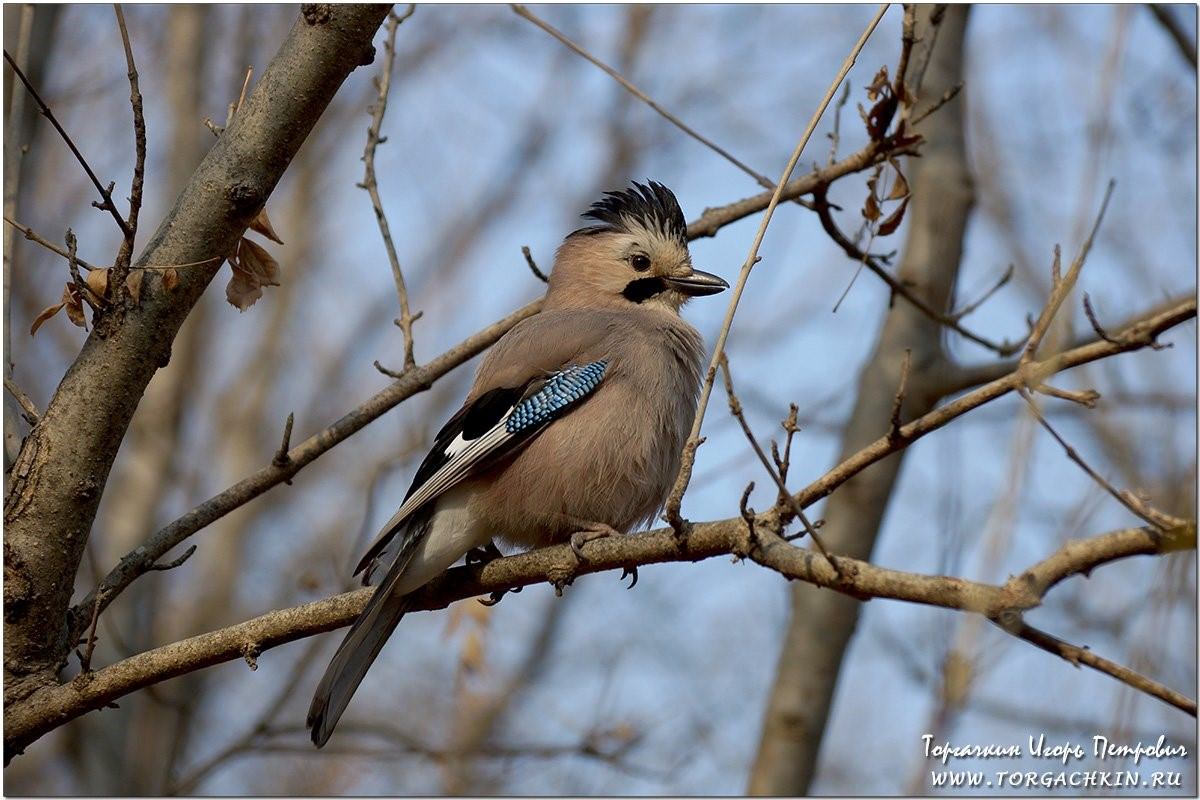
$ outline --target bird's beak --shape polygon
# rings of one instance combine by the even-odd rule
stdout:
[[[690,275],[678,277],[666,277],[666,282],[674,289],[687,296],[704,296],[719,293],[729,288],[729,284],[719,276],[698,270],[694,270]]]

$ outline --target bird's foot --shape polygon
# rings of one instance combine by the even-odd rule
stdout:
[[[485,546],[474,548],[466,553],[465,561],[466,565],[481,564],[485,564],[504,556],[498,549],[494,542],[490,541]]]
[[[500,602],[504,595],[508,593],[519,593],[523,588],[521,585],[511,589],[502,589],[491,592],[487,599],[479,598],[478,602],[483,605],[489,607],[493,606]]]
[[[580,562],[586,561],[587,558],[582,551],[583,546],[589,542],[604,538],[621,535],[618,531],[605,523],[588,523],[579,530],[571,535],[569,542],[572,551]]]

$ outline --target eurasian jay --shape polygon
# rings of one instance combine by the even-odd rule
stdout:
[[[355,690],[407,609],[407,596],[472,551],[497,539],[528,548],[569,541],[577,554],[586,541],[631,530],[652,520],[662,507],[679,469],[682,449],[693,422],[704,346],[699,333],[678,315],[689,297],[716,294],[729,286],[721,277],[692,269],[683,213],[672,191],[654,181],[620,192],[608,192],[582,216],[597,223],[570,233],[558,249],[541,312],[515,326],[493,346],[482,363],[463,406],[438,433],[401,505],[356,567],[368,585],[382,576],[370,601],[337,650],[316,691],[306,720],[317,747],[325,745]]]

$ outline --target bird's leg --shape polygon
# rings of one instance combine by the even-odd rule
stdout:
[[[582,547],[589,542],[608,537],[621,535],[618,531],[604,523],[572,521],[579,525],[580,530],[572,534],[569,541],[573,553],[580,562],[586,561],[587,558],[582,551]],[[625,566],[620,577],[621,581],[627,577],[631,577],[630,589],[638,582],[637,566]]]
[[[466,553],[465,562],[467,565],[480,564],[485,564],[504,556],[498,549],[494,541],[489,541],[485,546],[474,548]]]
[[[588,560],[582,551],[582,547],[589,542],[604,538],[622,535],[606,523],[596,522],[584,522],[579,525],[579,530],[572,534],[569,541],[570,546],[577,559],[582,562]]]

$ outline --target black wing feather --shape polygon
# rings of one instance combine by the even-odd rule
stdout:
[[[541,389],[546,383],[546,377],[539,377],[522,386],[497,388],[482,394],[471,403],[462,407],[439,431],[432,447],[418,468],[404,498],[405,502],[450,460],[447,450],[460,435],[467,441],[477,439],[495,426],[525,398]],[[397,531],[404,526],[402,522],[389,530],[382,531],[361,559],[354,572],[355,576],[367,569],[363,582],[369,582],[373,569],[372,565],[388,548]],[[527,442],[542,429],[544,425],[524,431],[507,442],[478,467],[483,470]]]

